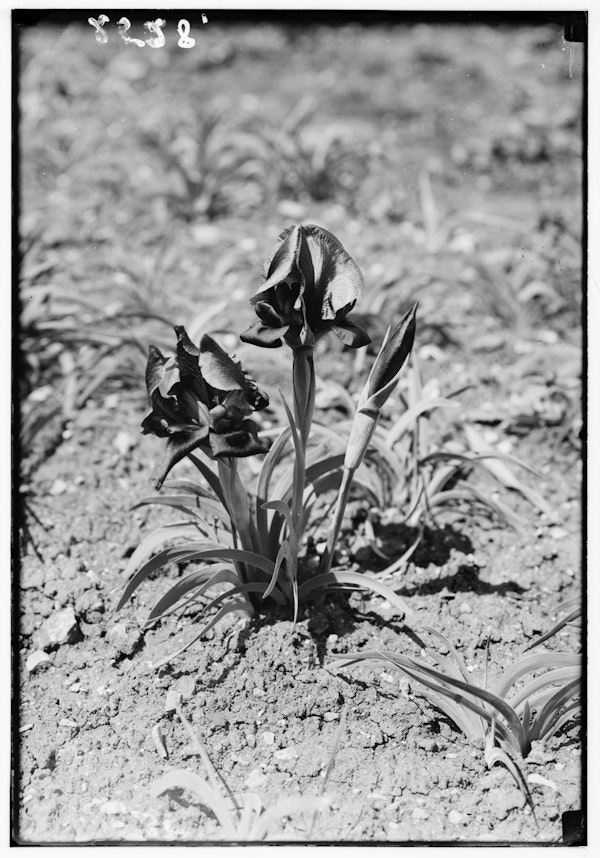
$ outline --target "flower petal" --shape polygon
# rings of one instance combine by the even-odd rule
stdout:
[[[241,429],[220,435],[215,433],[211,433],[210,438],[210,442],[213,455],[215,459],[226,457],[245,457],[262,453],[266,453],[267,449],[258,438],[255,431],[255,424],[251,421],[244,421]]]
[[[269,404],[268,396],[260,391],[254,379],[248,372],[244,370],[240,361],[234,359],[222,349],[211,336],[203,335],[200,345],[200,365],[204,378],[209,385],[219,391],[226,392],[237,390],[242,392],[246,401],[256,410],[261,410]]]
[[[158,388],[164,377],[167,370],[166,366],[172,359],[164,356],[158,347],[150,344],[145,376],[146,384],[149,399],[151,399],[152,395]]]
[[[285,320],[275,309],[271,304],[265,301],[258,301],[255,306],[255,311],[259,319],[266,325],[270,327],[276,328],[285,326]]]
[[[331,328],[338,338],[347,346],[351,348],[359,348],[367,345],[371,342],[371,338],[364,329],[348,318],[344,318],[337,321]]]
[[[200,371],[199,361],[200,351],[192,342],[183,326],[175,326],[174,329],[177,336],[177,361],[179,369],[180,379],[204,404],[208,404],[208,392]]]
[[[210,386],[220,391],[229,391],[239,389],[244,390],[246,385],[243,369],[240,362],[234,360],[210,335],[203,335],[200,345],[200,355],[199,362],[203,377]]]
[[[267,348],[274,348],[282,345],[282,337],[286,334],[288,327],[275,328],[267,327],[260,322],[256,322],[240,335],[240,339],[244,342],[250,344]]]
[[[363,287],[363,278],[359,268],[335,236],[326,230],[314,225],[305,225],[303,229],[311,255],[314,274],[314,307],[316,312],[318,302],[320,317],[324,320],[333,320],[339,315],[343,316],[352,309]],[[307,296],[307,303],[312,300]]]
[[[298,257],[298,252],[301,240],[301,229],[300,225],[294,225],[281,232],[269,257],[263,267],[265,281],[259,292],[270,288],[276,283],[285,280],[290,274]]]
[[[170,436],[167,441],[162,455],[153,469],[150,481],[154,486],[156,490],[160,490],[166,477],[175,464],[199,446],[205,438],[206,434],[203,429],[187,433],[178,433]]]

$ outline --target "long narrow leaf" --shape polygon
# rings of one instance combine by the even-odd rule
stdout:
[[[226,616],[231,613],[240,611],[244,612],[248,612],[249,603],[245,600],[235,600],[222,606],[212,619],[189,641],[177,650],[169,655],[152,664],[153,668],[157,669],[180,655],[184,652],[197,641],[206,634]]]
[[[370,590],[385,598],[404,615],[414,615],[413,609],[392,590],[383,584],[361,573],[346,571],[331,571],[316,576],[303,583],[299,588],[299,599],[305,598],[316,591],[339,585],[344,587]]]
[[[236,573],[226,564],[215,564],[195,571],[178,581],[156,602],[149,615],[146,624],[150,623],[156,619],[163,616],[166,611],[178,602],[187,593],[193,590],[197,591],[196,595],[200,596],[209,589],[217,584],[226,583],[236,584],[239,580]]]
[[[202,778],[194,773],[185,770],[177,769],[168,772],[161,776],[151,788],[152,795],[156,797],[168,790],[181,788],[186,789],[196,794],[204,805],[211,811],[218,820],[223,829],[225,835],[228,840],[236,840],[236,827],[235,822],[228,810],[226,801],[222,795]]]

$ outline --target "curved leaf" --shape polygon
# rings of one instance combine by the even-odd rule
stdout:
[[[316,591],[342,585],[342,587],[350,589],[354,588],[370,590],[385,598],[404,615],[414,615],[413,610],[392,589],[362,573],[346,571],[331,571],[316,576],[303,583],[299,588],[298,594],[301,599]]]
[[[228,564],[214,564],[195,571],[176,582],[156,603],[152,609],[146,621],[146,626],[157,618],[162,618],[167,610],[178,602],[184,595],[192,590],[197,590],[197,596],[201,595],[213,586],[222,583],[230,583],[235,584],[240,580],[235,572]]]

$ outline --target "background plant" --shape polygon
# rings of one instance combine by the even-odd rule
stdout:
[[[533,742],[546,741],[581,715],[581,656],[574,653],[541,653],[522,657],[511,666],[504,668],[494,683],[488,686],[487,659],[482,686],[475,683],[463,659],[445,635],[429,626],[421,626],[421,630],[430,633],[450,652],[450,658],[441,655],[428,646],[425,650],[436,666],[432,666],[423,660],[392,651],[371,651],[339,655],[340,662],[355,662],[365,660],[384,660],[398,668],[410,678],[418,682],[424,696],[446,715],[471,742],[480,742],[484,748],[484,755],[489,768],[496,763],[504,765],[511,773],[527,799],[531,803],[527,782],[517,761],[529,755]],[[559,624],[540,640],[545,640],[563,626]]]

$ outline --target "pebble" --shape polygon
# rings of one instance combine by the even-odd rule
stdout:
[[[251,771],[245,781],[245,785],[250,789],[257,789],[263,787],[267,781],[267,777],[263,771],[259,768],[255,768],[251,770]]]
[[[181,702],[182,696],[180,692],[173,690],[169,690],[167,693],[165,703],[165,711],[170,712],[175,711],[177,707]]]
[[[299,756],[296,751],[293,747],[286,747],[278,750],[274,752],[274,756],[277,760],[282,761],[287,761],[295,759]]]
[[[168,757],[168,752],[166,746],[165,740],[161,730],[160,725],[156,724],[152,729],[151,733],[154,744],[159,755],[165,759],[169,758]]]
[[[454,809],[449,812],[448,816],[448,820],[451,824],[456,825],[463,823],[463,814]]]
[[[416,821],[423,820],[427,819],[429,815],[428,812],[421,808],[415,808],[411,814],[412,818]]]
[[[63,479],[57,478],[53,483],[49,490],[49,494],[53,496],[57,496],[62,494],[66,492],[68,485]]]
[[[77,723],[69,719],[65,718],[61,718],[59,722],[59,725],[65,727],[73,728],[77,728],[78,727]]]
[[[250,748],[255,748],[256,746],[256,738],[254,734],[250,732],[246,732],[245,734],[245,738],[247,743]]]
[[[48,654],[40,650],[36,650],[27,657],[26,664],[26,668],[29,673],[33,673],[40,668],[48,667],[52,662],[52,660]]]
[[[274,733],[269,731],[262,732],[263,741],[265,745],[270,746],[274,745],[275,741],[275,737]]]
[[[324,713],[323,717],[326,722],[330,722],[335,721],[339,719],[339,713],[330,711]]]
[[[568,536],[568,532],[564,528],[558,527],[553,527],[549,529],[549,534],[553,539],[558,540],[562,539]]]
[[[103,804],[99,807],[100,812],[105,814],[110,815],[124,814],[128,812],[126,805],[122,801],[114,800],[109,800]]]
[[[120,622],[109,628],[106,634],[106,640],[120,652],[126,655],[131,655],[140,641],[142,634],[139,628],[127,622]]]
[[[528,782],[537,784],[548,787],[554,790],[554,791],[558,791],[558,786],[552,781],[537,773],[532,773],[528,778]]]
[[[115,437],[113,441],[113,445],[117,450],[121,456],[125,457],[136,445],[137,441],[131,434],[125,431],[120,431]]]
[[[55,646],[70,643],[74,638],[79,630],[77,620],[73,608],[69,606],[66,608],[53,612],[49,618],[45,620],[40,629],[43,640],[46,646]]]

